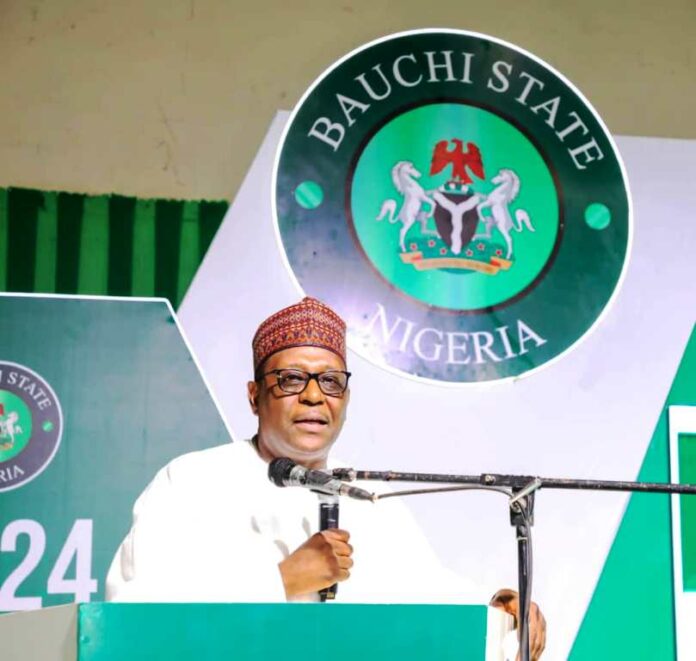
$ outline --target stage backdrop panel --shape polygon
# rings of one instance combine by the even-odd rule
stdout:
[[[388,372],[351,352],[348,361],[353,374],[349,419],[335,452],[358,468],[474,473],[492,472],[603,479],[667,478],[666,445],[660,440],[658,471],[652,462],[651,441],[696,321],[696,263],[690,252],[696,241],[696,141],[618,137],[617,142],[626,164],[634,203],[635,227],[626,276],[612,308],[597,328],[572,351],[538,373],[507,383],[447,387],[422,383]],[[666,580],[657,599],[647,590],[638,592],[639,601],[625,606],[619,589],[604,590],[604,586],[642,584],[651,564],[648,547],[632,534],[616,536],[630,498],[624,494],[543,491],[536,500],[534,593],[549,622],[548,659],[567,659],[585,616],[588,636],[581,634],[574,659],[601,658],[602,641],[611,636],[618,646],[630,630],[632,649],[642,649],[648,656],[615,655],[611,658],[671,659],[672,614],[663,607],[671,598],[668,500],[659,496],[647,506],[658,510],[662,563],[658,580]],[[271,205],[273,161],[288,114],[279,113],[179,310],[181,320],[234,433],[246,437],[256,428],[242,389],[251,372],[251,360],[242,360],[259,320],[301,297],[278,246]],[[489,590],[516,584],[516,552],[505,501],[494,495],[467,492],[406,500],[443,563]],[[614,619],[606,617],[608,604],[630,617],[641,612],[640,626],[614,627]],[[629,510],[641,512],[640,502]],[[626,553],[636,562],[626,563]]]
[[[130,523],[130,509],[135,499],[160,467],[176,455],[229,441],[229,435],[183,339],[168,301],[158,299],[94,299],[8,295],[0,295],[0,478],[0,611],[22,610],[71,602],[103,599],[106,570]]]
[[[677,638],[684,638],[688,629],[693,630],[693,617],[686,626],[682,618],[675,618],[675,604],[685,592],[691,599],[694,593],[673,580],[673,555],[674,517],[670,517],[670,495],[634,494],[630,498],[569,658],[573,661],[589,661],[595,658],[662,660],[672,659],[687,660],[696,657],[692,640],[685,640],[676,658]],[[670,412],[676,406],[692,411],[692,417],[696,416],[696,329],[692,334],[663,407],[658,416],[651,440],[638,476],[639,480],[647,482],[684,482],[670,468],[669,436],[671,432]],[[682,502],[687,502],[692,509],[696,505],[696,496],[681,496]],[[695,527],[692,520],[691,535]]]

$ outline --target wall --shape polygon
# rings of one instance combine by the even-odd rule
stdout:
[[[277,109],[290,109],[310,82],[335,59],[368,40],[399,30],[430,26],[476,30],[509,40],[547,60],[572,80],[588,96],[615,134],[695,138],[696,95],[693,91],[693,68],[696,61],[696,4],[691,0],[668,0],[653,4],[588,0],[581,3],[559,3],[548,0],[425,3],[406,0],[396,3],[385,0],[326,2],[263,0],[247,3],[224,0],[186,0],[104,3],[79,0],[41,1],[2,0],[0,10],[0,186],[187,199],[230,199],[236,192]]]

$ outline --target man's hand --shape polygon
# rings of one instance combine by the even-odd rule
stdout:
[[[348,544],[349,532],[339,529],[330,529],[315,534],[279,564],[279,567],[287,597],[291,597],[319,591],[341,581],[345,581],[350,575],[349,571],[353,564],[351,556],[353,552],[352,546]]]
[[[529,626],[530,654],[532,661],[537,661],[540,657],[545,647],[546,637],[546,621],[536,603],[532,602],[529,615]],[[515,618],[515,625],[518,626],[519,601],[518,592],[508,589],[502,589],[497,592],[490,601],[490,605],[500,609],[511,615]]]

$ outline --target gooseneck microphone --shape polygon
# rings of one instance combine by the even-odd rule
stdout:
[[[268,470],[268,477],[278,487],[297,486],[307,488],[320,493],[338,496],[345,496],[360,500],[375,501],[375,496],[366,490],[348,485],[329,474],[322,471],[307,468],[300,465],[288,458],[276,458],[270,462]]]

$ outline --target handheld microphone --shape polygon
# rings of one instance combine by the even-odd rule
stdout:
[[[338,496],[318,493],[319,503],[319,531],[333,529],[339,528],[339,500]],[[323,602],[327,600],[334,600],[336,597],[338,584],[334,584],[319,591],[320,600]]]
[[[304,487],[325,494],[339,496],[345,496],[360,500],[375,501],[374,495],[365,490],[345,484],[331,475],[318,470],[309,469],[296,463],[288,458],[277,458],[270,462],[268,470],[268,477],[278,487],[295,486]]]

